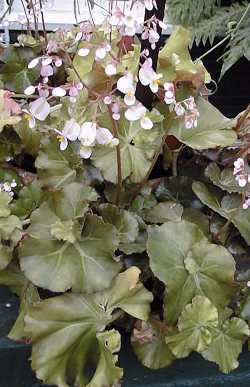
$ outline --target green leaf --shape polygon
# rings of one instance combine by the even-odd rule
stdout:
[[[12,199],[8,193],[6,192],[0,191],[0,217],[8,217],[10,215],[11,211],[9,207],[9,205]]]
[[[202,351],[202,356],[207,360],[215,362],[219,367],[220,371],[227,373],[235,369],[239,366],[238,357],[242,350],[243,342],[246,337],[250,335],[250,331],[248,326],[245,321],[239,318],[232,318],[221,323],[219,327],[217,327],[213,330],[213,334],[212,341],[208,348],[203,352]]]
[[[138,235],[138,222],[135,216],[130,212],[125,210],[121,210],[117,207],[113,205],[109,204],[104,204],[99,207],[99,211],[104,221],[111,224],[115,226],[117,230],[117,233],[120,243],[131,243],[135,241]]]
[[[114,329],[106,332],[98,333],[96,336],[98,342],[99,350],[99,357],[97,367],[95,372],[90,382],[86,387],[91,387],[114,386],[116,381],[118,381],[122,378],[123,374],[123,370],[116,366],[117,361],[118,357],[115,353],[119,352],[121,344],[121,338],[119,332]]]
[[[69,387],[70,384],[85,386],[92,386],[91,379],[87,377],[87,373],[93,354],[97,365],[96,373],[93,379],[99,382],[95,386],[99,386],[100,379],[100,374],[103,375],[103,367],[107,365],[105,372],[105,380],[107,377],[111,384],[115,384],[121,376],[121,372],[115,369],[115,364],[116,357],[112,362],[109,353],[119,348],[119,335],[115,332],[103,334],[97,338],[97,334],[102,332],[107,324],[111,321],[111,315],[105,312],[102,307],[97,304],[90,295],[68,293],[63,295],[45,300],[37,303],[30,308],[28,314],[25,318],[26,331],[31,334],[32,344],[32,367],[36,372],[38,378],[42,380],[47,384],[54,384],[60,387]],[[108,341],[105,347],[105,337]]]
[[[198,118],[198,124],[196,128],[190,129],[186,129],[182,117],[175,120],[169,131],[169,135],[174,135],[178,140],[194,149],[201,150],[209,148],[214,148],[219,146],[224,147],[233,145],[237,137],[235,132],[231,128],[233,122],[224,116],[211,104],[203,98],[199,97],[196,102],[200,116]]]
[[[89,73],[92,69],[95,59],[95,49],[92,49],[87,56],[83,57],[82,57],[77,54],[74,57],[73,61],[73,65],[79,75],[81,79],[83,79],[85,75]],[[89,46],[88,42],[81,42],[79,45],[78,49],[83,48],[89,47]],[[79,83],[79,79],[77,75],[72,71],[70,71],[71,77],[73,77],[75,81]]]
[[[18,199],[13,201],[11,204],[11,210],[13,214],[19,217],[24,218],[30,215],[30,213],[38,207],[41,203],[43,197],[43,193],[40,186],[39,182],[35,179],[32,183],[27,186],[23,187],[19,192],[18,195]]]
[[[178,321],[178,332],[170,334],[166,337],[166,342],[173,353],[178,358],[183,358],[188,356],[193,351],[201,352],[205,350],[212,341],[212,335],[211,331],[213,328],[218,326],[218,312],[215,306],[211,303],[209,299],[203,296],[196,296],[190,304],[186,305]]]
[[[37,377],[49,384],[55,384],[59,387],[69,387],[68,383],[81,386],[93,387],[114,386],[122,376],[122,370],[116,366],[117,358],[114,354],[120,350],[120,335],[116,330],[105,331],[105,327],[117,318],[112,312],[119,308],[137,318],[147,318],[150,308],[149,304],[153,299],[152,294],[148,291],[138,282],[140,271],[137,267],[131,267],[115,279],[111,288],[104,292],[96,293],[92,295],[68,293],[33,304],[29,309],[25,321],[26,333],[31,336],[32,344],[32,368],[37,372]],[[96,365],[95,371],[92,369]]]
[[[142,364],[147,367],[153,369],[158,369],[166,367],[170,365],[174,359],[174,357],[171,352],[165,340],[165,336],[167,332],[167,327],[163,322],[155,320],[150,320],[150,322],[138,321],[131,337],[131,343],[134,351],[137,357]]]
[[[27,277],[35,284],[56,292],[62,292],[71,288],[75,292],[92,292],[102,290],[110,286],[112,280],[119,270],[120,266],[113,258],[113,256],[118,244],[114,227],[109,224],[105,224],[102,219],[96,216],[87,216],[82,235],[73,243],[49,239],[36,239],[30,236],[20,244],[20,260],[22,269]],[[39,238],[39,227],[36,234]]]
[[[224,307],[229,301],[234,291],[234,281],[235,263],[233,257],[224,247],[213,244],[209,242],[197,225],[184,221],[179,222],[168,222],[160,226],[151,226],[148,231],[149,235],[147,246],[147,250],[150,258],[150,266],[153,272],[160,280],[164,282],[167,288],[165,299],[165,314],[166,320],[170,323],[175,323],[184,307],[188,303],[197,295],[203,295],[210,299],[214,305],[220,308]]]
[[[163,73],[164,77],[167,81],[193,81],[194,85],[198,85],[206,80],[210,80],[210,75],[208,74],[201,61],[197,63],[194,63],[191,58],[188,48],[190,43],[191,37],[191,33],[183,27],[177,27],[173,32],[163,48],[160,52],[159,56],[158,65],[158,72]]]
[[[137,267],[132,266],[124,272],[119,274],[114,281],[112,287],[105,292],[96,295],[98,301],[108,313],[112,313],[115,309],[119,308],[123,310],[132,316],[141,320],[147,320],[150,310],[150,304],[153,300],[153,296],[152,293],[145,289],[145,288],[139,281],[139,276],[141,272]]]
[[[0,270],[2,270],[6,268],[10,262],[12,258],[12,248],[11,248],[8,246],[6,246],[1,243],[0,244]]]
[[[83,218],[88,209],[88,197],[92,198],[92,190],[87,189],[83,184],[77,183],[70,183],[61,190],[51,192],[46,201],[37,209],[31,214],[31,224],[28,230],[31,237],[38,239],[55,239],[67,241],[73,243],[77,237],[73,235],[78,232],[79,226],[78,219]]]
[[[145,211],[144,219],[147,221],[151,223],[163,223],[169,220],[172,221],[180,221],[182,216],[183,210],[183,208],[181,204],[177,203],[174,201],[168,201],[166,202],[158,203],[156,206],[151,209],[147,211]]]
[[[217,194],[213,191],[208,189],[204,183],[198,182],[194,182],[192,187],[199,200],[214,211],[223,217],[231,221],[236,228],[237,228],[249,246],[250,244],[250,236],[249,232],[250,226],[250,209],[246,209],[246,210],[242,208],[242,200],[241,196],[233,194],[224,196]]]
[[[121,159],[122,179],[130,178],[132,182],[137,183],[141,181],[145,176],[150,167],[154,155],[157,149],[159,148],[163,134],[162,123],[155,123],[154,128],[149,131],[142,129],[140,125],[140,121],[132,122],[128,121],[122,116],[118,123],[118,128],[120,145]],[[105,179],[113,183],[117,183],[117,157],[115,148],[107,147],[102,147],[98,148],[95,148],[92,158],[92,160],[95,166],[100,169]],[[107,121],[105,127],[112,128],[112,123]]]
[[[51,139],[47,138],[44,142],[43,149],[39,153],[35,163],[36,167],[38,171],[39,180],[42,186],[52,187],[53,189],[60,188],[74,181],[76,177],[76,168],[81,165],[81,161],[76,154],[69,145],[65,151],[61,151],[58,143],[55,138]]]
[[[210,164],[209,164],[205,171],[206,176],[208,176],[214,185],[230,193],[237,192],[244,192],[248,189],[246,188],[240,188],[233,174],[233,170],[228,168],[227,168],[220,170],[216,163],[212,163]]]
[[[185,208],[183,214],[182,219],[195,224],[199,227],[206,237],[209,239],[210,236],[209,221],[208,217],[203,213],[199,210],[195,208]]]
[[[14,325],[8,335],[9,338],[13,340],[20,340],[27,339],[29,338],[27,334],[24,330],[24,318],[25,316],[28,312],[33,303],[39,301],[40,299],[38,291],[36,287],[32,284],[27,281],[27,282],[23,287],[20,292],[19,296],[20,298],[20,302],[19,313],[16,321]]]
[[[1,78],[4,83],[4,87],[9,90],[13,91],[17,93],[24,93],[25,88],[33,84],[37,81],[39,77],[39,73],[38,69],[28,69],[28,63],[34,58],[34,54],[33,50],[27,47],[16,47],[12,45],[5,49],[3,53],[0,57],[1,61],[5,63],[4,64],[1,69]]]
[[[14,241],[18,240],[21,235],[22,226],[21,222],[17,216],[13,215],[8,216],[10,217],[4,217],[0,218],[0,234],[1,238],[6,240],[11,239]]]
[[[32,129],[29,127],[28,120],[24,118],[18,125],[15,125],[14,129],[20,138],[22,142],[23,149],[28,153],[33,156],[37,156],[40,146],[40,142],[42,137],[42,133],[37,130]]]

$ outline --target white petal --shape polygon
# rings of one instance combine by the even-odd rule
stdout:
[[[39,56],[39,58],[35,58],[29,62],[28,67],[30,69],[34,68],[38,65],[40,58]]]
[[[159,23],[160,28],[163,28],[161,29],[166,30],[168,28],[167,24],[166,24],[163,22],[159,20],[158,25]]]
[[[64,89],[60,87],[57,87],[52,90],[52,95],[58,97],[62,97],[66,95],[66,93],[65,89]]]
[[[63,129],[63,136],[64,136],[71,141],[76,141],[80,133],[80,126],[73,118],[67,121],[66,121],[65,125]]]
[[[30,95],[34,94],[35,90],[35,87],[32,85],[28,86],[24,91],[24,94],[29,96]]]
[[[146,130],[149,130],[153,128],[153,123],[150,118],[146,117],[142,117],[140,121],[141,127]]]
[[[128,121],[136,121],[142,118],[146,113],[146,109],[142,104],[138,104],[134,106],[133,106],[125,111],[125,116]]]
[[[144,1],[146,9],[150,11],[153,10],[153,1],[151,0],[146,0]]]
[[[92,149],[91,147],[81,146],[80,149],[79,154],[80,152],[80,156],[84,159],[88,159],[90,158],[92,153]]]
[[[83,146],[91,146],[95,142],[96,136],[96,124],[92,122],[85,122],[81,127],[79,137],[78,137],[81,142]]]
[[[147,86],[149,85],[153,77],[153,70],[151,69],[144,68],[142,67],[139,71],[139,79],[142,84],[142,85]]]
[[[115,121],[118,121],[120,118],[120,114],[118,113],[113,113],[112,116]]]
[[[153,93],[157,93],[159,89],[159,87],[158,83],[153,81],[153,82],[150,83],[150,88]]]
[[[67,146],[68,146],[68,142],[66,138],[64,137],[60,142],[60,150],[62,151],[66,150]]]
[[[32,116],[41,121],[43,121],[46,119],[50,112],[50,106],[47,101],[44,97],[40,97],[35,101],[30,103],[29,106]]]
[[[134,105],[134,104],[136,100],[135,95],[133,94],[126,94],[124,98],[124,101],[126,105],[130,106]]]
[[[55,62],[55,66],[58,67],[60,67],[62,64],[62,59],[61,58],[57,58]]]
[[[134,90],[133,81],[133,75],[129,73],[124,76],[121,77],[117,82],[117,89],[121,92],[125,94],[126,94],[131,91]]]
[[[97,59],[104,59],[106,55],[107,52],[106,52],[105,48],[101,47],[99,49],[98,47],[95,53]]]
[[[42,66],[46,66],[52,63],[52,59],[53,58],[49,57],[42,60]]]
[[[103,100],[106,105],[110,105],[112,102],[112,97],[110,96],[105,96],[104,99],[105,100]]]
[[[29,128],[32,129],[35,127],[36,123],[35,118],[34,117],[30,117],[29,122],[28,120],[29,126]]]
[[[112,76],[116,74],[117,73],[117,69],[115,65],[113,64],[108,64],[105,68],[105,72],[108,76]]]
[[[90,51],[88,48],[82,48],[78,50],[78,55],[82,57],[84,57],[88,55]]]
[[[102,145],[106,145],[110,143],[112,141],[113,137],[112,133],[106,128],[99,127],[96,132],[96,140],[98,144]]]

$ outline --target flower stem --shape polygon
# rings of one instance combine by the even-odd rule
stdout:
[[[116,205],[119,206],[120,202],[122,187],[122,171],[121,158],[121,154],[120,143],[118,143],[117,147],[116,145],[117,164],[117,186],[115,202]],[[111,121],[112,121],[113,127],[113,136],[119,139],[119,135],[118,131],[117,122],[113,119],[111,107],[109,106],[108,108]]]

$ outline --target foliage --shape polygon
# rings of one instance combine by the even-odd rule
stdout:
[[[223,64],[221,72],[222,77],[242,56],[249,60],[250,44],[249,31],[250,27],[249,22],[249,2],[233,2],[228,6],[221,6],[221,1],[215,0],[199,0],[198,2],[194,0],[188,0],[184,1],[178,0],[167,0],[167,15],[174,24],[180,24],[192,30],[193,36],[193,40],[198,46],[201,42],[205,45],[207,41],[212,45],[216,38],[220,38],[228,35],[228,39],[225,52],[223,56]],[[234,30],[238,22],[241,24]],[[243,20],[240,18],[245,15]]]
[[[99,27],[87,22],[76,24],[71,31],[57,31],[40,37],[23,34],[15,45],[4,48],[2,52],[0,106],[0,284],[8,286],[20,299],[19,315],[9,334],[10,339],[27,341],[32,344],[31,366],[43,383],[60,387],[98,387],[119,386],[124,371],[117,364],[124,330],[131,335],[131,344],[138,359],[146,367],[157,369],[169,366],[177,358],[185,358],[193,351],[216,363],[221,371],[227,373],[236,368],[243,344],[249,336],[249,271],[241,267],[241,258],[249,259],[250,227],[249,108],[234,119],[225,118],[201,93],[210,77],[201,61],[194,62],[189,54],[190,31],[178,26],[159,53],[157,70],[153,69],[151,60],[134,37],[137,26],[136,10],[129,13],[115,8],[112,17],[108,17]],[[155,50],[159,41],[157,26],[165,27],[154,17],[145,27],[143,36]],[[138,83],[153,92],[152,109],[148,109],[136,98]],[[219,3],[209,0],[204,11],[211,16]],[[204,9],[197,7],[198,21]],[[149,8],[155,4],[149,1],[144,4]]]

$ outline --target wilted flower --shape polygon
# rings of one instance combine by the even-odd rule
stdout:
[[[19,114],[21,113],[21,109],[20,107],[12,98],[14,95],[15,94],[11,92],[7,90],[6,92],[5,90],[3,96],[4,100],[4,104],[5,108],[9,113],[14,115]]]

